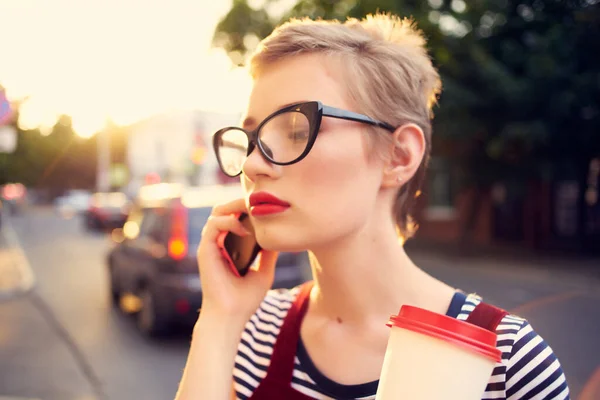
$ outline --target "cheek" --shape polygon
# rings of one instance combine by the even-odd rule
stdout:
[[[348,181],[355,177],[361,168],[363,161],[361,154],[361,143],[350,136],[346,142],[341,141],[340,134],[330,134],[326,133],[319,137],[311,151],[304,161],[304,165],[299,164],[303,169],[301,177],[303,186],[308,187],[315,187],[328,188],[324,193],[333,192],[339,189],[344,190],[348,185]]]
[[[377,190],[376,172],[373,165],[367,161],[365,145],[359,132],[339,132],[339,134],[324,135],[318,138],[317,142],[305,160],[298,164],[298,192],[303,191],[303,210],[310,214],[309,218],[318,218],[321,226],[334,226],[355,225],[365,218],[365,214],[374,200]]]
[[[312,248],[359,231],[373,212],[380,182],[377,167],[367,161],[365,148],[360,136],[352,132],[340,132],[340,134],[320,137],[321,141],[315,145],[307,157],[297,164],[285,167],[282,181],[286,181],[286,194],[297,207],[290,218],[263,225],[257,231],[257,237],[262,247],[282,251],[299,251]]]

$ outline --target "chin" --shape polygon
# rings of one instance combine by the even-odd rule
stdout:
[[[257,236],[257,241],[261,248],[272,251],[283,252],[301,252],[306,250],[307,248],[306,244],[301,241],[280,237],[272,237],[264,235],[259,235],[261,236]]]

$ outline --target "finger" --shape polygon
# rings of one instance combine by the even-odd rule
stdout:
[[[223,215],[227,215],[240,212],[247,212],[245,201],[243,198],[229,202],[217,205],[212,209],[211,215],[216,216]]]
[[[233,215],[225,215],[223,216],[210,216],[207,221],[203,229],[202,234],[203,240],[206,239],[213,242],[221,232],[228,231],[241,236],[245,236],[251,233],[244,228],[242,223]]]

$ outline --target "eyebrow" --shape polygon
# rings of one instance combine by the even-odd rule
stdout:
[[[242,124],[242,128],[247,129],[248,129],[248,127],[256,124],[256,122],[254,118],[250,117],[246,117],[243,122]]]
[[[304,103],[309,101],[311,100],[297,100],[299,101],[295,101],[281,105],[275,109],[276,110],[270,113],[269,113],[267,117],[271,115],[271,114],[289,106],[296,104]],[[256,125],[256,119],[250,116],[245,118],[242,124],[242,128],[246,129],[250,126]]]

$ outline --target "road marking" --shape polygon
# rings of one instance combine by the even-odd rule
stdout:
[[[543,297],[524,303],[514,308],[510,312],[516,315],[521,315],[525,313],[541,307],[560,302],[565,301],[578,296],[584,295],[585,293],[579,290],[570,291]]]
[[[582,391],[577,400],[596,400],[600,399],[600,367],[598,367],[584,386]]]
[[[2,234],[10,248],[14,258],[17,258],[14,261],[18,269],[21,276],[21,284],[14,290],[3,293],[2,299],[3,298],[11,297],[28,292],[35,286],[35,277],[28,259],[24,251],[14,228],[9,217],[8,219],[5,214],[3,218],[2,227],[0,234]]]

